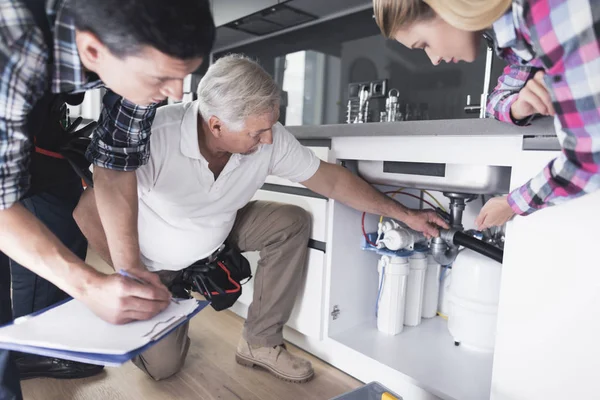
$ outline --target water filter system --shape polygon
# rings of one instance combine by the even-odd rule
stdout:
[[[427,299],[426,318],[433,318],[437,312],[438,290],[438,283],[440,267],[432,258],[427,243],[422,235],[402,226],[394,221],[386,221],[380,225],[379,232],[370,234],[364,245],[364,249],[374,251],[381,255],[378,264],[379,288],[376,308],[377,324],[378,330],[388,335],[396,335],[402,332],[405,326],[419,326],[423,317],[425,299]],[[397,249],[399,243],[403,244],[403,248]],[[386,243],[390,244],[393,250],[386,247]],[[435,282],[427,282],[428,275],[430,280]]]
[[[501,263],[497,262],[498,258],[486,248],[471,250],[467,248],[460,250],[456,246],[456,253],[452,258],[452,265],[442,265],[437,261],[441,258],[433,252],[436,243],[429,243],[422,235],[392,220],[386,220],[379,223],[377,232],[366,235],[363,249],[377,252],[381,256],[377,266],[379,282],[376,310],[378,331],[390,335],[397,335],[403,332],[405,326],[416,327],[425,319],[434,318],[438,313],[447,315],[449,331],[456,345],[461,345],[466,349],[484,352],[494,351],[496,324],[501,272]],[[472,238],[474,243],[478,244],[479,239]],[[472,237],[467,232],[460,235]]]
[[[394,220],[388,220],[378,224],[378,239],[376,244],[379,249],[384,248],[394,251],[396,250],[405,249],[412,250],[417,242],[427,242],[423,234],[414,231],[402,226]]]

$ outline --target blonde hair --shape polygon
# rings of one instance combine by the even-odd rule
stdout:
[[[489,27],[511,7],[512,0],[373,0],[374,10],[376,21],[384,36],[392,38],[398,30],[420,20],[426,20],[436,14],[453,27],[467,31],[479,31]]]
[[[373,5],[376,22],[384,36],[388,38],[393,38],[397,31],[418,21],[426,20],[435,16],[435,14],[428,4],[420,0],[373,0]]]

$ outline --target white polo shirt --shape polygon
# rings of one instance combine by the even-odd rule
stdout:
[[[158,109],[152,128],[150,161],[137,170],[139,205],[139,235],[142,259],[149,270],[179,270],[211,254],[225,241],[233,227],[238,210],[245,206],[264,183],[268,175],[274,175],[295,182],[301,182],[313,177],[321,162],[312,151],[302,146],[279,122],[273,127],[273,145],[261,145],[256,152],[250,155],[233,154],[216,181],[199,149],[197,134],[197,102],[166,106]]]

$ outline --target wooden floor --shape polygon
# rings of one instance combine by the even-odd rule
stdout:
[[[155,382],[130,363],[118,368],[108,368],[99,376],[85,379],[64,381],[49,379],[35,379],[22,382],[25,400],[163,400],[167,399],[222,400],[326,400],[347,392],[361,385],[358,381],[293,346],[287,347],[294,353],[304,356],[312,362],[315,369],[315,379],[305,384],[296,384],[284,382],[262,370],[243,367],[235,362],[234,354],[241,332],[243,320],[230,312],[216,312],[208,306],[191,321],[190,331],[191,345],[185,366],[178,375],[160,382]],[[96,266],[100,266],[93,254],[87,259]]]

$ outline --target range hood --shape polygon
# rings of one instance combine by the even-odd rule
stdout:
[[[372,0],[212,0],[214,18],[217,26],[217,36],[214,51],[219,52],[239,45],[269,37],[317,23],[372,8]]]
[[[232,22],[224,26],[231,29],[238,30],[250,34],[260,36],[269,34],[299,25],[311,21],[315,20],[319,17],[297,9],[284,3],[285,4],[278,4]]]

